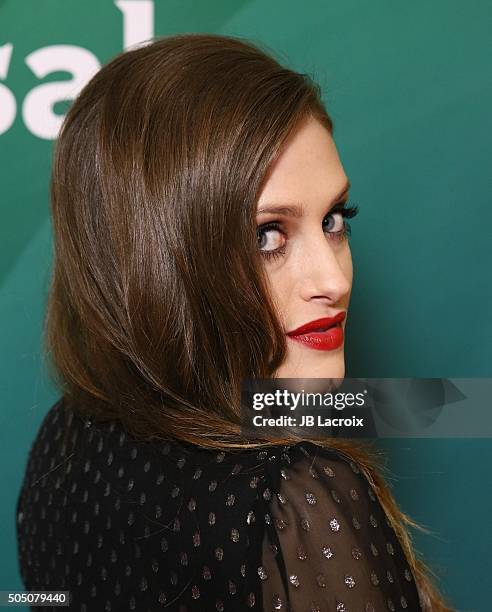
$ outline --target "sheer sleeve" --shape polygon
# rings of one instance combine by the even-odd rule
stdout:
[[[262,583],[263,610],[322,610],[371,612],[385,610],[421,610],[417,589],[403,550],[372,487],[357,465],[338,451],[323,449],[311,443],[299,443],[280,456],[274,456],[267,462],[260,499],[266,525],[262,548],[262,565],[257,569]]]

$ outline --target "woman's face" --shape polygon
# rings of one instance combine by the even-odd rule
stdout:
[[[272,294],[280,312],[284,328],[287,334],[310,322],[344,313],[346,318],[330,331],[321,331],[287,336],[287,357],[274,376],[284,378],[343,378],[345,374],[344,349],[344,333],[353,277],[352,259],[347,236],[343,234],[344,219],[338,211],[347,197],[347,179],[331,135],[317,120],[309,119],[288,141],[282,153],[270,170],[259,199],[257,211],[258,247],[262,253]],[[317,329],[326,328],[330,321],[322,321],[314,324]],[[272,207],[288,207],[293,210],[271,211]]]

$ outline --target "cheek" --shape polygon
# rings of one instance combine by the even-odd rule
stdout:
[[[347,247],[341,255],[339,259],[340,265],[344,275],[352,286],[353,274],[353,265],[350,247],[349,247],[347,243]]]
[[[293,295],[294,277],[289,271],[287,267],[285,265],[280,269],[267,272],[267,277],[270,291],[274,304],[276,305],[280,319],[285,325],[289,304],[292,304]]]

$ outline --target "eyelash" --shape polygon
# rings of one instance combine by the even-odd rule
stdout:
[[[343,202],[332,209],[329,214],[324,217],[323,222],[329,217],[336,213],[340,213],[344,219],[347,218],[354,218],[358,213],[360,208],[356,205],[350,205],[346,206],[346,202]],[[351,233],[351,228],[349,224],[345,222],[343,229],[335,232],[327,232],[327,234],[331,240],[335,240],[338,242],[347,240]],[[272,221],[257,227],[257,236],[259,240],[263,233],[273,229],[278,231],[285,235],[287,234],[281,229],[281,224],[276,221]],[[284,255],[286,251],[286,244],[284,246],[272,251],[260,251],[261,254],[266,260],[275,259]]]

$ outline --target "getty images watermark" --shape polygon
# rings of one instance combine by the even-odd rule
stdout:
[[[366,392],[358,393],[317,393],[305,391],[293,392],[286,389],[277,389],[272,392],[257,392],[253,394],[252,405],[254,411],[262,411],[263,414],[253,415],[253,425],[258,427],[268,425],[293,426],[312,426],[316,425],[320,427],[346,425],[344,426],[363,427],[364,421],[363,417],[350,416],[342,414],[334,418],[327,416],[321,410],[316,414],[307,414],[305,409],[320,407],[328,407],[340,411],[346,408],[361,407],[365,406]],[[265,416],[265,408],[274,406],[292,412],[297,410],[295,417],[290,414],[283,414],[277,417]]]
[[[248,437],[260,437],[293,433],[307,437],[377,438],[381,437],[430,438],[475,438],[492,437],[492,378],[472,378],[454,379],[432,378],[361,378],[285,379],[248,379],[243,382],[241,419],[242,433]]]

